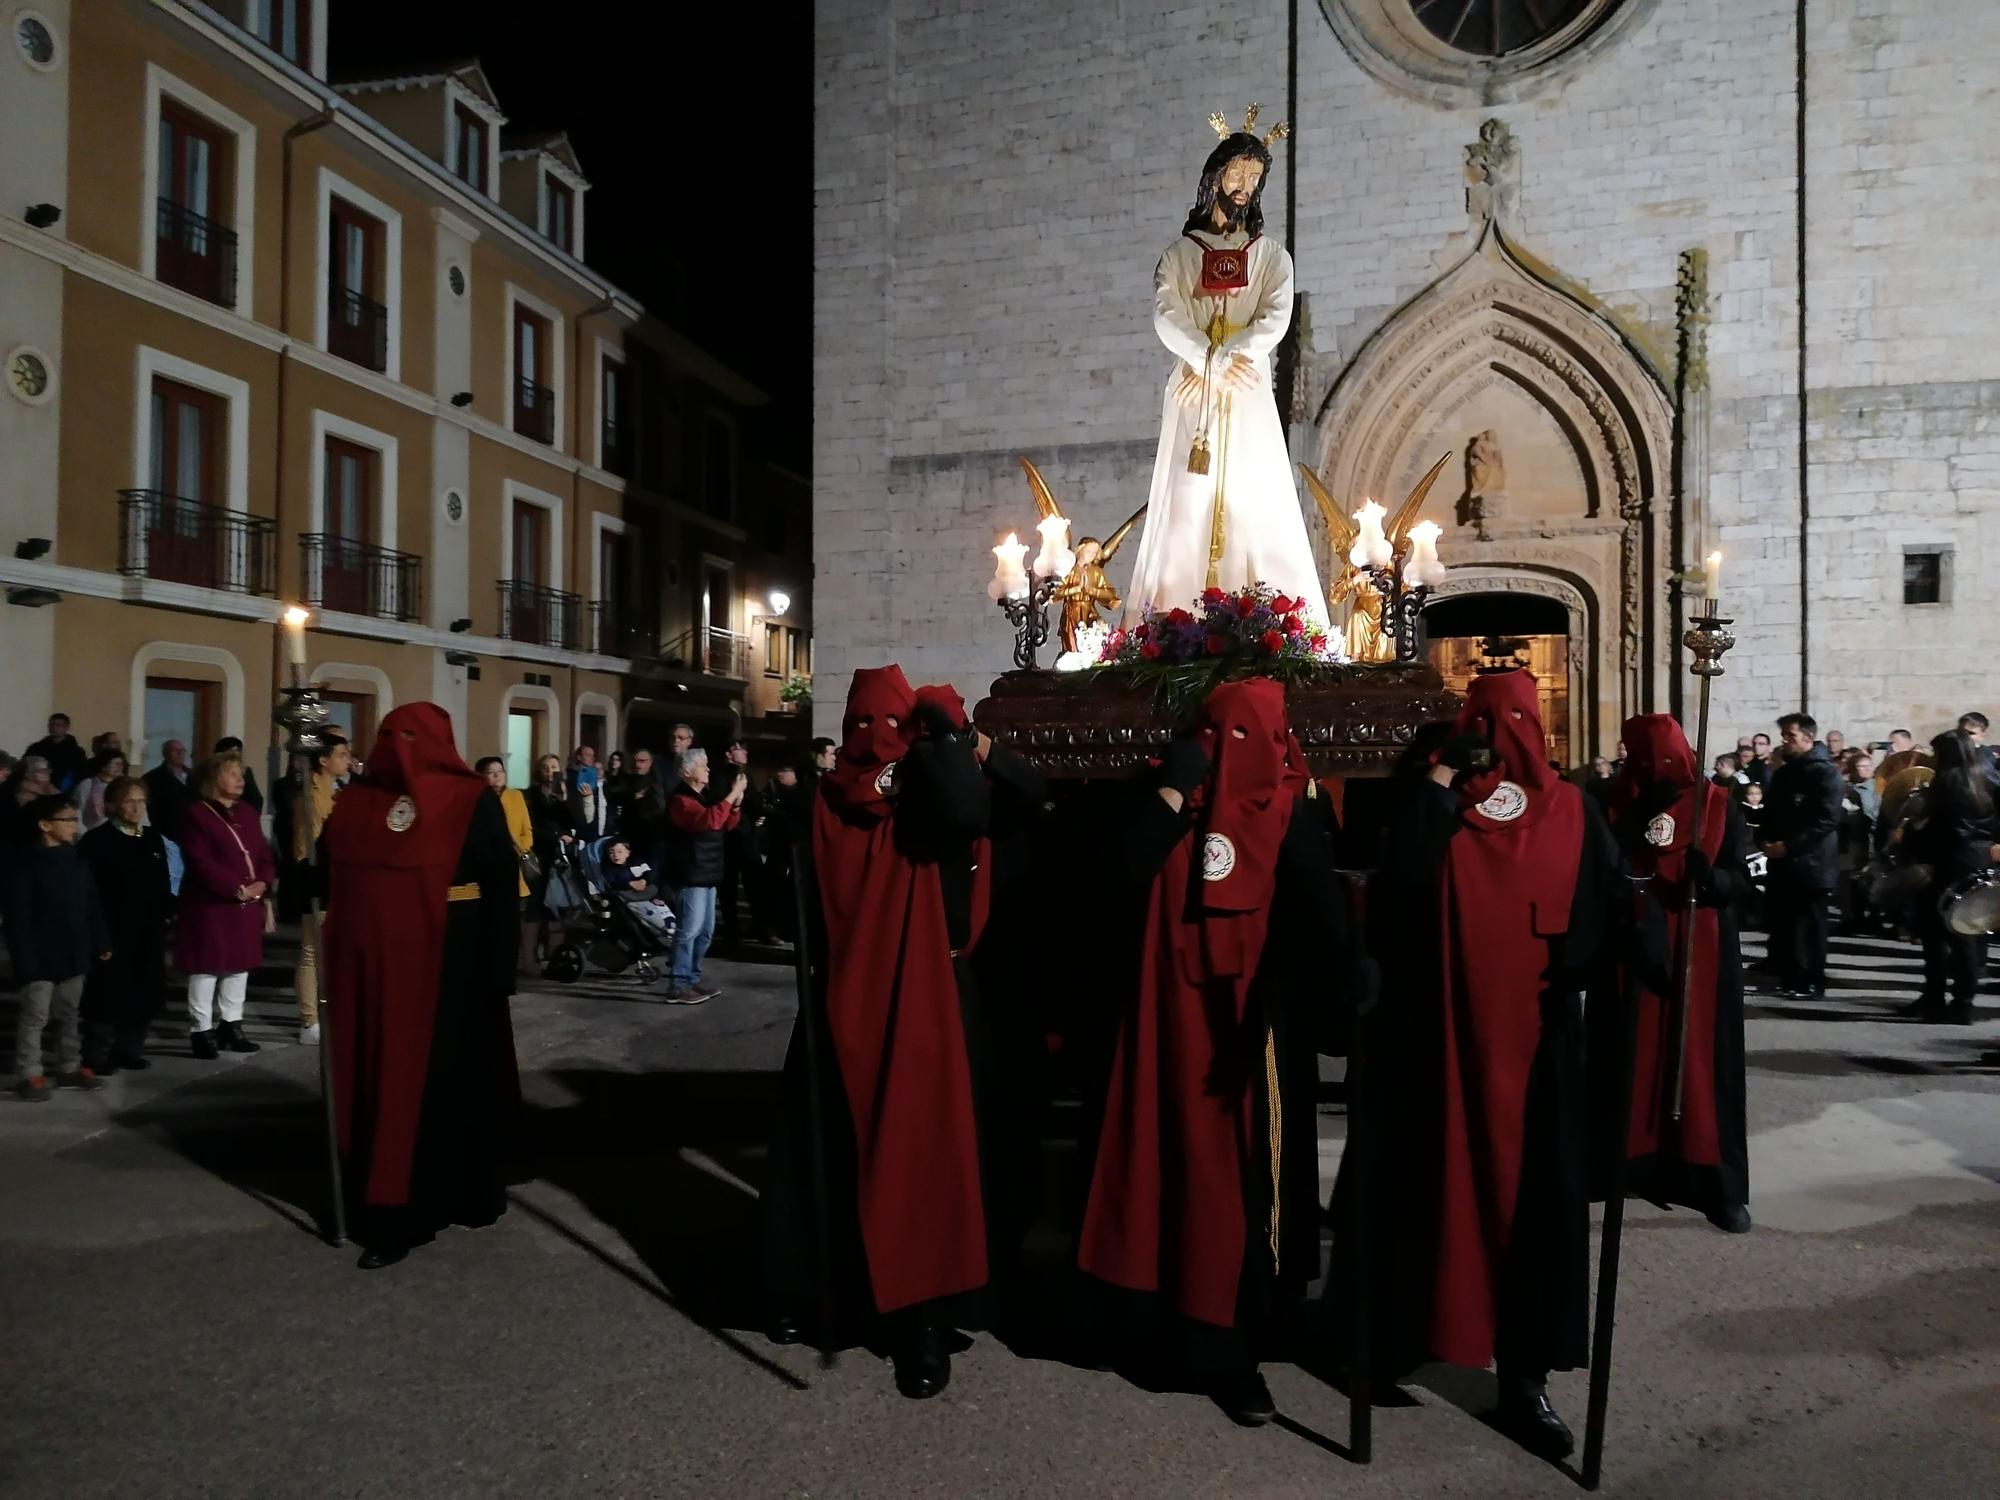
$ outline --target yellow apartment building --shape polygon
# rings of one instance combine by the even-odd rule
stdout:
[[[740,731],[789,755],[804,729],[781,689],[810,677],[809,507],[799,478],[745,454],[766,398],[584,264],[589,182],[565,136],[515,137],[477,62],[329,84],[324,69],[328,0],[0,0],[0,360],[1,745],[18,750],[60,709],[81,739],[114,728],[147,766],[170,737],[201,750],[223,734],[266,745],[281,655],[275,622],[288,602],[310,606],[309,667],[362,749],[390,707],[426,698],[450,710],[466,754],[505,753],[517,778],[537,753],[655,738],[650,721],[687,717],[713,738]]]

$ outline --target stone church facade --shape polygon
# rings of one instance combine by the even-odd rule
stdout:
[[[1717,686],[1717,739],[1748,733],[1801,704],[1856,741],[1905,725],[1926,734],[1993,700],[2000,543],[2000,173],[1988,128],[2000,118],[2000,8],[1979,0],[1517,0],[1251,0],[1209,8],[1028,0],[981,7],[830,0],[817,13],[815,485],[821,731],[837,719],[848,670],[888,658],[976,697],[1008,661],[1009,633],[983,591],[996,539],[1035,520],[1014,457],[1033,457],[1080,531],[1101,535],[1145,497],[1167,360],[1149,327],[1150,270],[1186,213],[1216,110],[1293,120],[1265,194],[1266,232],[1288,241],[1302,298],[1285,380],[1292,449],[1345,505],[1399,496],[1446,450],[1455,455],[1425,509],[1445,527],[1443,600],[1539,602],[1564,639],[1568,753],[1610,748],[1626,713],[1683,707],[1688,571],[1716,549],[1739,644]]]

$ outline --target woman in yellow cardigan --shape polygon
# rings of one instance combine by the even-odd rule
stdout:
[[[508,786],[505,764],[500,757],[489,756],[480,759],[475,766],[498,795],[505,813],[508,829],[520,856],[525,857],[532,853],[534,841],[532,823],[524,795],[520,790]],[[525,921],[522,926],[521,944],[516,971],[524,978],[540,978],[540,969],[535,953],[536,925]],[[524,909],[530,891],[524,870],[519,876],[519,893]]]

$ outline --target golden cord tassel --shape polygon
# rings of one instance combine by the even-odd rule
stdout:
[[[1268,1137],[1273,1198],[1270,1211],[1269,1236],[1274,1276],[1278,1274],[1280,1267],[1282,1107],[1274,1030],[1267,1027],[1265,1055],[1268,1108]]]

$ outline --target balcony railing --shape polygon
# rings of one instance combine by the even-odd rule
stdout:
[[[582,600],[576,595],[517,580],[500,580],[497,585],[499,604],[499,637],[527,644],[574,650],[579,648]]]
[[[632,611],[623,603],[599,600],[589,603],[587,648],[597,654],[623,658],[653,658],[659,655],[658,633],[634,623],[631,618]]]
[[[160,281],[227,308],[235,305],[237,272],[237,234],[205,217],[164,197],[157,201],[155,272]]]
[[[694,629],[677,638],[660,652],[661,658],[666,666],[717,676],[747,681],[751,673],[752,654],[750,640],[746,635],[716,627]]]
[[[518,433],[545,444],[552,444],[554,437],[554,393],[550,388],[524,377],[517,380],[516,386],[513,428]]]
[[[307,603],[316,608],[409,623],[419,618],[421,603],[421,558],[330,534],[309,533],[301,535],[301,574]]]
[[[153,489],[121,489],[120,572],[131,576],[264,596],[275,595],[275,521],[204,504]]]
[[[327,331],[329,352],[370,369],[381,371],[387,368],[388,309],[353,290],[334,284],[329,287],[328,326]]]

